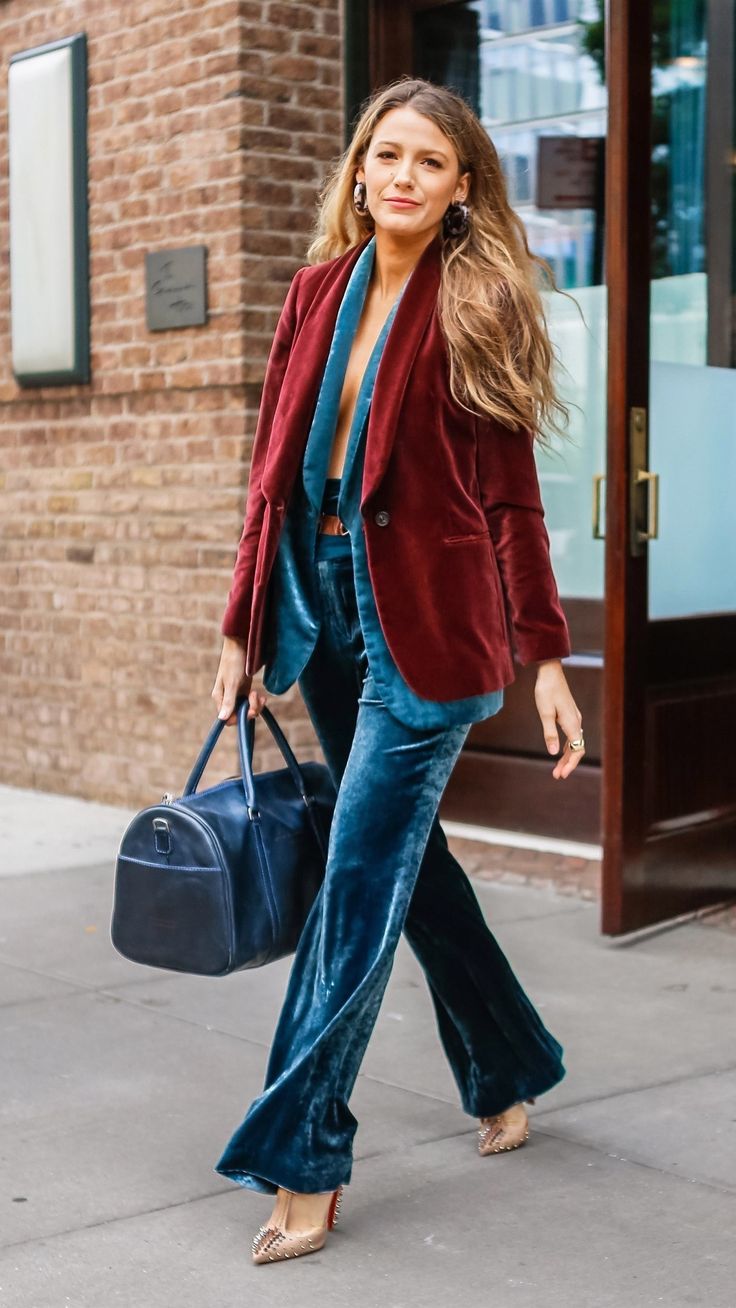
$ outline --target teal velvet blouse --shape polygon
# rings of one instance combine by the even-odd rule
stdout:
[[[302,477],[297,476],[284,521],[270,580],[263,683],[269,694],[282,694],[296,681],[312,653],[319,632],[321,619],[317,581],[317,531],[319,515],[328,485],[327,468],[335,432],[340,396],[354,337],[361,315],[375,257],[375,236],[357,260],[342,299],[302,463]],[[330,486],[339,490],[336,511],[350,531],[349,537],[319,537],[320,558],[332,552],[352,551],[356,599],[370,668],[380,694],[389,711],[402,722],[415,727],[441,727],[463,722],[474,722],[495,714],[503,704],[503,689],[466,698],[443,701],[427,700],[410,689],[397,669],[383,635],[371,584],[359,505],[368,416],[376,373],[384,344],[404,288],[402,287],[374,346],[361,382],[348,438],[342,477],[330,480]]]

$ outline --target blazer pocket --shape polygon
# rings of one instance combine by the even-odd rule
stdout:
[[[455,544],[486,540],[490,535],[490,531],[487,527],[485,530],[469,534],[462,535],[448,536],[443,538],[443,543],[448,544]]]

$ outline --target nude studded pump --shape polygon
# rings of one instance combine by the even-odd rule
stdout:
[[[324,1246],[328,1230],[333,1229],[338,1221],[342,1200],[343,1187],[341,1184],[333,1193],[328,1210],[325,1225],[301,1230],[286,1230],[292,1193],[281,1189],[280,1194],[286,1197],[284,1209],[280,1219],[281,1224],[262,1226],[254,1237],[252,1243],[252,1260],[257,1264],[293,1258],[319,1250]]]
[[[525,1143],[529,1136],[529,1127],[527,1114],[521,1102],[499,1114],[481,1118],[481,1127],[478,1132],[478,1151],[483,1156],[516,1149]],[[536,1099],[530,1098],[523,1102],[533,1104]]]

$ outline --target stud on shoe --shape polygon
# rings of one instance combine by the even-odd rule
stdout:
[[[293,1192],[283,1192],[286,1196],[286,1205],[282,1225],[271,1225],[261,1226],[252,1241],[252,1261],[257,1264],[292,1258],[317,1251],[323,1247],[328,1231],[334,1228],[339,1218],[343,1188],[342,1183],[332,1194],[325,1222],[322,1226],[301,1230],[292,1230],[286,1229]]]
[[[518,1103],[501,1113],[480,1119],[481,1127],[478,1131],[478,1152],[483,1156],[513,1150],[522,1146],[529,1139],[529,1123],[523,1104]],[[526,1099],[526,1103],[535,1103],[535,1098]]]
[[[334,1194],[328,1214],[328,1228],[333,1230],[339,1221],[343,1198],[343,1187],[341,1184]]]

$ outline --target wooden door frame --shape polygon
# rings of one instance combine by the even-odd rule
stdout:
[[[646,750],[625,752],[625,742],[635,739],[637,723],[643,728],[646,711],[646,664],[638,638],[648,621],[648,561],[646,552],[633,558],[629,550],[629,415],[633,406],[648,407],[649,377],[650,198],[648,188],[650,169],[651,77],[650,69],[651,11],[648,0],[606,0],[605,12],[608,107],[605,190],[605,255],[607,275],[608,327],[604,649],[602,829],[603,841],[601,931],[614,934],[626,928],[623,899],[624,869],[633,867],[644,849],[643,809],[639,799],[645,785]]]
[[[415,10],[447,6],[449,0],[403,0],[399,5],[387,0],[374,0],[370,7],[369,42],[369,65],[371,81],[374,86],[392,81],[406,72],[403,56],[405,50],[412,48],[412,21]]]
[[[602,820],[603,849],[601,930],[615,935],[732,898],[736,889],[736,794],[728,792],[733,747],[726,724],[736,706],[736,614],[729,612],[650,620],[648,546],[634,556],[630,545],[632,456],[629,430],[633,407],[648,413],[650,380],[652,30],[653,0],[606,0],[606,56],[609,115],[606,182],[606,250],[608,293],[607,457]],[[699,812],[688,788],[696,750],[705,750],[696,796],[703,800]],[[671,739],[673,747],[668,753],[663,742]]]

